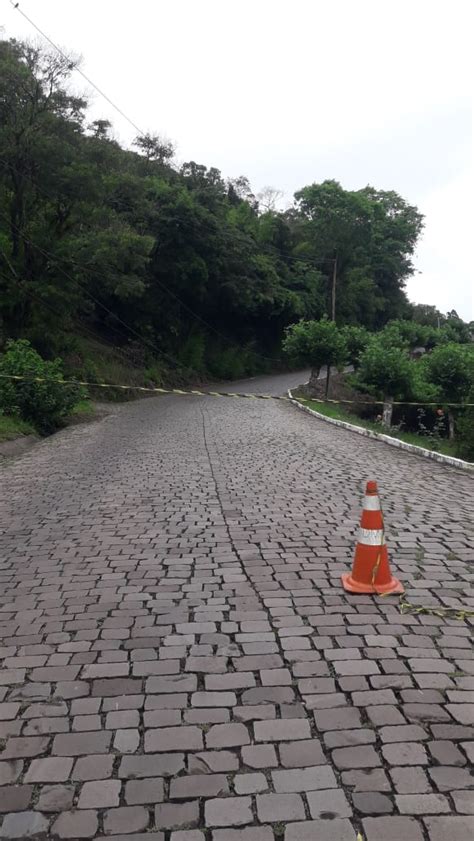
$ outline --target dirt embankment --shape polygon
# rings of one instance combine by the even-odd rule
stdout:
[[[360,416],[366,416],[376,414],[382,408],[377,406],[367,406],[364,402],[372,402],[374,397],[354,390],[348,381],[348,373],[333,373],[331,376],[328,394],[328,398],[332,400],[355,401],[351,403],[344,403],[344,410]],[[311,385],[309,383],[298,387],[293,393],[307,398],[318,400],[324,400],[326,383],[325,378],[314,381]]]

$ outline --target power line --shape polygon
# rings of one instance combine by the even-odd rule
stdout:
[[[121,108],[114,103],[107,94],[96,85],[81,69],[76,63],[72,62],[68,55],[24,12],[19,6],[19,2],[14,2],[14,0],[10,0],[11,4],[50,45],[68,62],[70,69],[73,69],[81,75],[124,119],[142,136],[147,136],[134,121],[123,112]]]

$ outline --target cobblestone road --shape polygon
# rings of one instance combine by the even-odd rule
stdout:
[[[400,615],[397,598],[346,597],[340,586],[340,573],[349,568],[365,479],[379,480],[393,568],[407,586],[412,602],[473,606],[472,477],[325,424],[284,403],[210,398],[165,397],[129,404],[101,422],[66,430],[0,470],[1,492],[0,792],[1,838],[99,839],[152,841],[355,841],[358,831],[365,841],[467,841],[473,837],[474,665],[470,637],[472,623],[425,615]],[[245,388],[282,391],[292,377],[243,384]]]

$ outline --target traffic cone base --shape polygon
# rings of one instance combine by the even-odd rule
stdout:
[[[368,482],[366,488],[352,571],[341,576],[343,586],[346,591],[361,594],[379,594],[404,593],[403,584],[391,574],[384,532],[383,518],[378,495],[377,482]]]
[[[359,582],[353,578],[351,573],[346,573],[341,576],[342,583],[345,591],[360,594],[387,595],[389,594],[404,593],[404,587],[398,579],[392,576],[390,581],[383,585],[372,585]]]

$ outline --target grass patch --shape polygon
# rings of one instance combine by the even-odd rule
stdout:
[[[95,408],[93,404],[90,400],[85,399],[78,402],[73,408],[70,414],[70,417],[77,417],[81,418],[91,416],[95,414]]]
[[[0,414],[0,443],[18,438],[22,436],[33,435],[39,436],[40,434],[34,425],[16,416]],[[96,413],[96,409],[90,400],[80,400],[74,407],[68,416],[64,420],[64,426],[92,419]]]
[[[314,400],[304,400],[303,404],[328,417],[340,420],[371,430],[375,432],[384,434],[402,441],[450,456],[456,457],[456,447],[455,442],[444,439],[435,442],[427,436],[407,431],[401,431],[397,429],[387,429],[378,423],[361,418],[344,410],[339,404],[332,404]]]
[[[0,415],[0,442],[14,439],[21,436],[37,434],[35,428],[29,423],[15,416]]]

